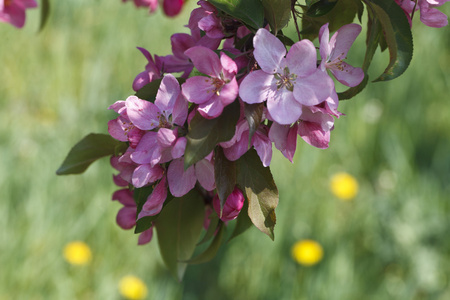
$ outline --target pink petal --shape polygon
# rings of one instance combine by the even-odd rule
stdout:
[[[187,55],[192,61],[195,67],[202,73],[210,76],[215,78],[219,78],[222,70],[222,66],[218,56],[215,52],[208,48],[201,46],[195,46],[185,51],[185,55]]]
[[[157,93],[155,101],[155,104],[166,118],[171,114],[174,108],[177,99],[180,93],[180,87],[178,82],[176,78],[171,74],[167,74],[162,80]]]
[[[364,73],[362,69],[360,68],[356,68],[344,62],[340,62],[340,67],[338,68],[330,68],[331,73],[332,73],[339,82],[345,85],[350,87],[354,87],[361,83],[364,78]]]
[[[186,121],[188,113],[188,103],[185,97],[180,93],[180,94],[175,102],[172,113],[172,123],[178,125],[183,126]]]
[[[142,130],[150,130],[156,128],[159,124],[159,116],[160,112],[157,106],[151,102],[140,99],[135,96],[131,96],[126,99],[127,114],[132,123],[137,127]]]
[[[294,85],[294,89],[293,93],[297,101],[302,104],[307,106],[311,106],[316,105],[326,100],[334,91],[334,84],[332,79],[324,72],[318,69],[313,73],[307,77],[297,79]],[[284,123],[278,122],[282,125]]]
[[[177,138],[177,134],[175,130],[170,129],[166,128],[160,128],[157,134],[157,137],[158,143],[161,147],[166,148],[170,147],[173,145]]]
[[[236,63],[229,57],[224,53],[222,51],[220,54],[220,60],[224,73],[225,80],[226,79],[230,79],[234,78],[238,70]]]
[[[316,49],[311,41],[307,40],[302,40],[302,41],[295,43],[290,49],[286,57],[287,62],[290,72],[300,77],[304,77],[310,75],[316,71],[317,59]]]
[[[260,103],[266,101],[276,88],[275,76],[268,74],[261,70],[257,70],[250,73],[244,78],[240,86],[239,95],[243,101],[249,104]]]
[[[267,108],[273,120],[280,124],[286,125],[297,121],[301,114],[302,110],[300,103],[296,101],[294,97],[294,93],[290,91],[285,88],[278,89],[280,90],[275,90],[269,98],[267,102]],[[295,91],[296,86],[293,90]]]
[[[122,205],[132,207],[136,207],[136,204],[133,197],[133,193],[130,189],[126,188],[127,189],[123,189],[115,191],[112,196],[112,200],[118,200]]]
[[[306,142],[311,145],[316,147],[322,149],[328,148],[330,137],[330,131],[324,132],[320,124],[315,123],[306,121],[301,121],[298,128],[298,133],[302,138]]]
[[[263,28],[260,28],[255,35],[253,39],[254,49],[254,56],[259,65],[264,72],[271,74],[277,73],[280,68],[280,65],[286,53],[286,50],[282,42],[267,30]]]
[[[189,34],[181,33],[177,33],[172,35],[170,39],[171,39],[172,53],[173,51],[174,56],[181,58],[187,58],[184,53],[187,50],[195,45],[195,42],[193,38]]]
[[[195,164],[195,175],[200,184],[204,189],[208,191],[212,191],[215,187],[215,183],[214,164],[206,159],[201,160]]]
[[[223,148],[224,154],[228,160],[233,161],[235,161],[248,151],[249,147],[248,148],[249,142],[249,132],[248,130],[243,132],[239,140],[237,140],[234,144],[229,147],[225,148],[226,147]]]
[[[111,136],[117,140],[125,142],[128,141],[128,138],[126,133],[121,126],[122,124],[121,120],[118,118],[111,120],[108,123],[108,132]]]
[[[322,61],[326,61],[330,55],[331,51],[329,43],[329,29],[328,27],[329,23],[325,23],[320,29],[319,33],[320,49],[320,53]]]
[[[330,42],[333,46],[332,51],[328,60],[333,61],[339,57],[342,59],[346,58],[348,51],[358,35],[361,31],[361,26],[357,24],[348,24],[341,27],[331,38]]]
[[[116,221],[119,226],[123,229],[127,230],[133,228],[136,224],[136,215],[137,211],[136,207],[122,207],[119,211],[116,217]]]
[[[213,95],[215,95],[214,91],[214,87],[210,78],[202,76],[196,76],[194,77],[188,78],[186,82],[182,86],[182,92],[183,94],[189,102],[192,102],[197,104],[201,104],[208,101]]]
[[[193,189],[197,180],[195,174],[194,166],[189,167],[185,172],[184,167],[184,160],[181,158],[174,160],[170,163],[167,173],[167,177],[170,191],[172,195],[176,197],[180,197],[188,193],[192,189]]]
[[[171,155],[173,159],[175,159],[179,158],[184,155],[185,150],[187,142],[187,139],[184,137],[179,137],[175,143],[175,144],[171,150]]]
[[[138,216],[138,220],[139,219],[146,216],[152,216],[157,214],[160,212],[167,197],[167,181],[165,176],[163,176],[160,182],[156,185],[154,189],[144,204],[141,211]]]
[[[269,166],[271,161],[272,155],[272,144],[268,137],[262,134],[258,131],[257,131],[252,140],[253,145],[264,166],[265,167]]]
[[[152,240],[153,234],[153,226],[151,227],[140,234],[138,240],[138,245],[143,245],[148,243]]]
[[[153,167],[149,164],[145,164],[137,167],[134,171],[132,179],[132,184],[137,188],[139,188],[156,181],[162,177],[164,173],[164,169],[161,166],[157,165],[153,166]]]
[[[143,164],[151,163],[151,161],[157,161],[153,164],[155,164],[159,161],[161,154],[161,150],[158,144],[157,139],[157,132],[149,131],[141,138],[140,142],[133,153],[130,156],[134,163]]]

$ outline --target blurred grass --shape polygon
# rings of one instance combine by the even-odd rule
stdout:
[[[115,115],[106,109],[110,104],[131,94],[131,81],[144,68],[145,59],[134,47],[141,46],[156,54],[165,55],[170,53],[169,35],[183,30],[195,1],[189,2],[184,14],[174,19],[166,19],[159,14],[149,17],[144,9],[136,11],[131,2],[78,0],[69,2],[52,1],[52,14],[45,30],[37,35],[39,11],[28,11],[26,29],[19,31],[5,24],[1,24],[0,121],[0,187],[2,198],[0,204],[0,299],[119,299],[118,284],[121,277],[131,273],[141,277],[148,286],[150,299],[450,299],[450,209],[449,204],[450,154],[450,102],[450,28],[434,29],[414,23],[415,52],[412,63],[405,75],[391,82],[372,84],[356,98],[341,103],[340,108],[346,115],[336,121],[329,150],[317,150],[300,141],[293,165],[276,152],[271,168],[281,193],[275,243],[254,228],[228,244],[211,263],[189,267],[183,283],[177,283],[164,268],[155,241],[145,247],[137,247],[137,237],[115,225],[115,216],[120,206],[109,201],[113,190],[112,171],[106,159],[96,163],[82,176],[56,177],[55,171],[73,144],[90,132],[107,132],[106,122]],[[310,268],[298,266],[290,256],[290,248],[298,239],[312,238],[323,245],[325,253],[323,261]],[[360,185],[359,194],[353,202],[340,202],[328,191],[329,178],[338,171],[346,171],[356,177]],[[71,240],[84,240],[93,250],[93,259],[90,265],[82,267],[71,266],[63,260],[62,249]],[[386,66],[387,53],[378,53],[372,69],[374,79]],[[361,49],[354,47],[349,56],[357,64],[362,61]],[[362,45],[364,38],[360,37],[357,42]]]

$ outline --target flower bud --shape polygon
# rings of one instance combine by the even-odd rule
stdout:
[[[164,0],[163,5],[163,9],[165,14],[170,17],[173,17],[179,14],[183,5],[183,0]]]
[[[225,222],[235,219],[239,214],[244,204],[244,197],[240,189],[235,188],[231,194],[228,197],[223,207],[221,220]],[[220,201],[218,196],[216,193],[213,200],[213,205],[215,210],[218,215],[220,215]]]

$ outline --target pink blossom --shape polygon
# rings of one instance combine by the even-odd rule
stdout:
[[[351,46],[361,31],[361,26],[357,24],[348,24],[343,26],[329,39],[329,34],[328,23],[321,27],[319,32],[320,52],[322,60],[321,64],[321,68],[324,72],[327,68],[334,75],[339,82],[347,86],[352,87],[357,86],[364,78],[364,71],[360,68],[356,68],[343,61],[346,57]]]
[[[244,154],[248,151],[249,147],[249,127],[248,123],[246,119],[241,119],[236,126],[236,132],[234,136],[231,140],[226,142],[220,143],[221,147],[223,147],[224,153],[228,160],[233,161],[237,160]],[[269,166],[271,161],[272,155],[272,144],[268,136],[269,129],[266,125],[260,124],[252,138],[250,145],[254,147],[258,154],[262,162],[265,167]]]
[[[126,105],[126,101],[118,101],[109,107],[118,113],[119,113],[119,117],[108,122],[108,131],[111,136],[119,141],[130,142],[130,147],[134,149],[137,145],[142,137],[146,132],[134,126],[128,117],[127,112]]]
[[[446,15],[435,8],[438,7],[449,1],[450,0],[418,0],[416,5],[416,2],[412,0],[394,0],[404,11],[409,21],[411,26],[412,26],[411,16],[413,15],[413,12],[420,10],[420,18],[421,22],[430,27],[440,28],[448,25],[448,20]]]
[[[244,204],[245,199],[241,190],[236,187],[233,191],[227,198],[223,207],[222,211],[222,215],[220,219],[225,222],[235,219],[239,214]],[[213,203],[214,209],[220,217],[220,200],[217,194],[213,197]]]
[[[0,22],[10,23],[12,25],[18,28],[22,28],[24,26],[26,17],[25,10],[29,8],[34,8],[38,6],[35,0],[0,0]]]
[[[129,147],[126,152],[121,156],[112,156],[110,160],[112,167],[119,171],[119,174],[113,176],[114,183],[119,186],[125,187],[132,183],[132,177],[135,170],[138,165],[131,160],[130,156],[133,150]]]
[[[309,106],[316,105],[326,100],[334,90],[334,83],[328,75],[317,68],[317,56],[315,47],[310,40],[303,40],[293,44],[286,56],[286,50],[282,42],[265,29],[259,29],[253,39],[254,47],[254,56],[261,69],[252,72],[245,77],[240,86],[239,95],[244,102],[251,104],[267,101],[267,109],[274,120],[280,124],[290,124],[298,120],[302,112],[302,105]]]
[[[233,102],[236,98],[238,94],[238,84],[235,77],[237,72],[237,65],[232,59],[222,52],[220,58],[211,50],[205,47],[197,46],[189,49],[185,53],[192,61],[198,70],[209,77],[197,76],[189,78],[182,86],[182,92],[189,102],[199,104],[198,110],[203,117],[208,118],[214,118],[219,116],[222,112],[224,107]]]

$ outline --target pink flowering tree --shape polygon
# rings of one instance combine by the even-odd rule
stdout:
[[[118,189],[112,193],[112,200],[122,203],[116,219],[120,227],[127,230],[134,229],[139,245],[150,243],[155,230],[163,260],[174,276],[181,280],[187,265],[206,262],[213,258],[220,247],[253,225],[274,240],[277,208],[280,199],[270,168],[273,151],[278,150],[292,163],[298,140],[320,149],[328,148],[334,126],[339,126],[339,102],[356,96],[369,82],[388,81],[397,78],[407,69],[413,54],[412,30],[416,24],[438,28],[448,25],[447,16],[438,10],[447,0],[317,0],[304,2],[293,0],[200,0],[186,22],[189,33],[177,33],[168,38],[173,52],[158,56],[142,48],[138,48],[148,61],[129,83],[136,93],[110,104],[109,109],[116,113],[116,117],[105,124],[105,134],[89,134],[73,147],[57,171],[58,175],[83,173],[91,163],[102,157],[109,157],[114,174],[112,178]],[[49,9],[49,0],[0,0],[0,21],[21,28],[25,23],[26,10],[40,6],[42,10],[41,28],[45,23]],[[159,6],[167,16],[173,17],[183,9],[184,0],[121,0],[153,13]],[[377,48],[390,54],[384,71],[375,78],[369,78],[368,71]],[[366,42],[365,47],[358,49],[365,57],[351,66],[346,60],[350,49],[361,32]],[[283,31],[289,22],[296,28],[296,36],[286,36]],[[363,14],[367,14],[367,24],[360,25]],[[413,23],[414,18],[419,18],[421,23]]]

